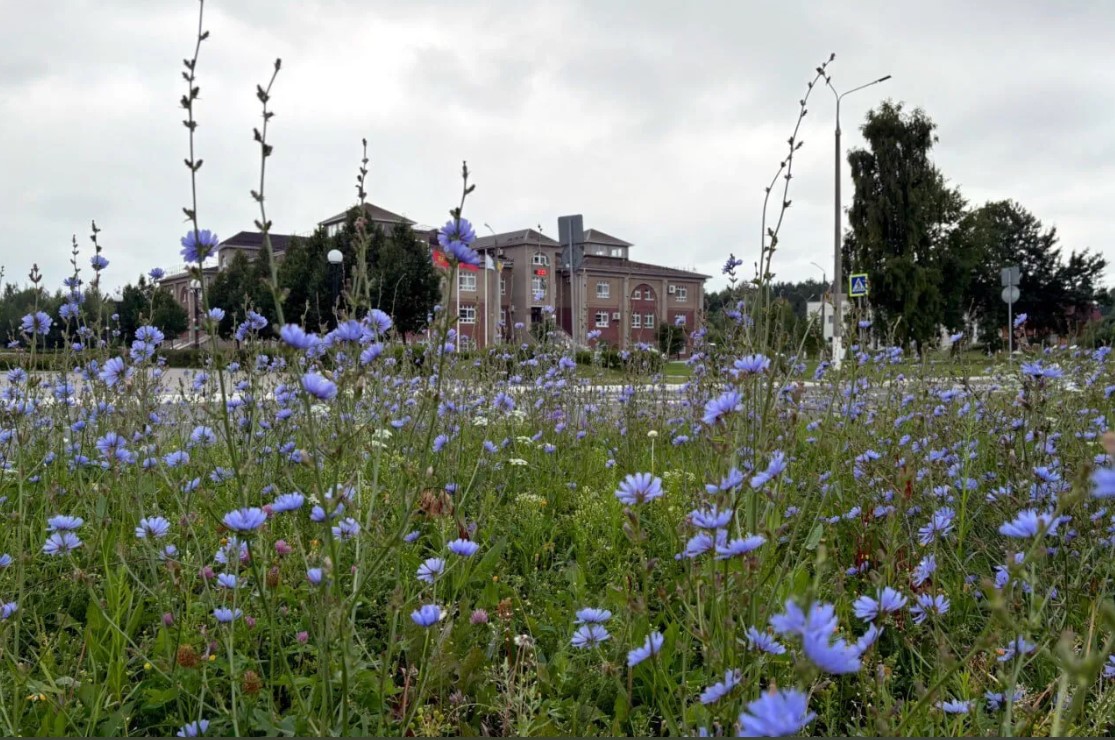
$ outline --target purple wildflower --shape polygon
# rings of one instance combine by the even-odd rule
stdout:
[[[808,710],[808,699],[806,694],[796,689],[781,689],[764,694],[758,699],[749,703],[745,711],[739,715],[739,737],[771,737],[795,735],[816,718],[816,714]]]
[[[650,473],[636,473],[627,475],[615,492],[616,498],[626,505],[634,505],[644,503],[663,496],[661,479]]]
[[[665,638],[661,633],[656,631],[649,634],[646,638],[643,645],[628,652],[627,661],[628,667],[633,667],[643,662],[650,657],[658,654],[661,650],[664,644]]]
[[[182,247],[181,255],[186,262],[200,264],[214,253],[219,243],[218,237],[209,230],[190,230],[180,241]]]

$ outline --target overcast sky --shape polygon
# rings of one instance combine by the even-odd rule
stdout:
[[[905,2],[586,0],[458,2],[427,0],[209,0],[198,75],[199,217],[223,238],[253,226],[259,162],[250,134],[260,117],[254,85],[266,81],[276,56],[284,62],[274,89],[267,206],[277,232],[302,234],[353,203],[362,136],[370,142],[369,200],[424,224],[439,225],[460,196],[460,160],[468,160],[476,186],[464,215],[501,232],[539,225],[556,237],[558,215],[583,212],[586,224],[635,243],[631,258],[706,272],[721,286],[720,268],[730,250],[750,264],[757,258],[763,190],[781,159],[800,99],[816,65],[834,51],[833,82],[843,90],[889,73],[894,79],[844,99],[841,113],[846,147],[860,146],[859,127],[867,110],[886,97],[924,108],[939,126],[935,162],[972,203],[1012,197],[1060,232],[1064,249],[1092,247],[1115,263],[1110,216],[1115,196],[1115,67],[1111,63],[1115,2]],[[110,264],[103,282],[111,290],[155,266],[176,267],[189,188],[186,129],[181,125],[182,59],[192,53],[197,0],[0,1],[0,220],[5,232],[0,249],[6,280],[21,282],[36,261],[53,289],[68,272],[70,238],[76,233],[87,278],[89,222],[96,219]],[[833,151],[834,103],[824,88],[811,99],[775,271],[783,279],[821,278],[816,261],[832,273]],[[845,177],[845,207],[853,193]]]

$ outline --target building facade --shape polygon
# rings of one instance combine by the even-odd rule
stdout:
[[[809,300],[806,305],[806,316],[815,322],[820,329],[820,333],[824,341],[828,342],[832,341],[835,310],[831,297],[827,293],[822,300]],[[846,296],[841,296],[842,312],[846,316],[848,312],[848,300]]]
[[[628,259],[632,244],[592,228],[584,232],[585,259],[576,273],[559,265],[563,245],[533,229],[479,237],[473,245],[489,265],[489,291],[483,292],[484,272],[470,278],[464,271],[458,278],[461,322],[459,330],[471,347],[515,339],[550,320],[577,345],[586,345],[591,337],[617,349],[629,349],[641,343],[656,345],[658,328],[662,323],[684,326],[686,335],[700,325],[707,275]],[[482,329],[485,321],[500,331]]]
[[[575,273],[561,265],[562,245],[539,230],[527,229],[478,237],[473,246],[483,257],[483,265],[473,270],[460,268],[455,283],[443,289],[443,305],[456,316],[461,348],[481,348],[500,343],[528,341],[542,326],[560,331],[569,342],[583,347],[592,339],[621,350],[641,344],[656,345],[658,328],[664,323],[684,327],[686,337],[701,324],[706,274],[630,260],[633,244],[593,228],[584,232],[584,261]],[[263,234],[243,231],[218,245],[215,263],[202,270],[207,285],[241,252],[253,260],[263,247]],[[364,204],[368,224],[390,234],[400,223],[412,228],[419,239],[430,244],[431,258],[438,264],[436,231],[379,206]],[[162,281],[192,317],[197,313],[197,295],[184,265]],[[347,220],[347,209],[318,223],[328,236],[339,233]],[[285,234],[270,234],[274,260],[281,261],[293,237]]]

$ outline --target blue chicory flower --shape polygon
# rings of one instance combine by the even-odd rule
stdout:
[[[816,715],[808,710],[808,699],[805,693],[797,689],[780,689],[762,695],[759,699],[749,703],[745,711],[739,715],[739,737],[772,737],[793,735],[798,733],[815,719]]]
[[[642,504],[660,497],[663,493],[661,479],[650,473],[636,473],[627,475],[615,492],[616,498],[626,505]]]
[[[434,604],[427,604],[412,612],[411,617],[412,621],[420,627],[428,628],[434,625],[441,619],[442,611],[438,605]]]
[[[223,523],[228,529],[239,532],[252,532],[263,526],[267,518],[266,514],[260,507],[245,507],[227,513],[223,519]]]
[[[181,256],[186,262],[201,264],[206,259],[214,254],[219,244],[219,239],[214,233],[207,229],[201,230],[190,230],[180,241],[182,247]]]
[[[155,538],[161,538],[166,536],[169,532],[170,528],[170,524],[168,520],[160,516],[154,516],[141,518],[135,530],[135,535],[138,539]]]
[[[591,648],[596,646],[609,639],[610,635],[607,630],[603,625],[594,623],[586,623],[577,627],[571,639],[572,646],[576,648]]]
[[[700,694],[699,699],[701,703],[706,705],[714,703],[718,701],[730,693],[733,688],[739,683],[741,676],[739,670],[725,670],[724,679],[708,687]]]
[[[478,544],[470,540],[459,538],[448,543],[447,548],[450,552],[463,557],[470,557],[476,554],[480,548]]]
[[[628,667],[634,667],[660,652],[664,644],[665,638],[661,633],[656,631],[649,634],[646,638],[643,645],[628,652],[627,661]]]

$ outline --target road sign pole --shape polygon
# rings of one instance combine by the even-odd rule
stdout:
[[[1008,304],[1008,363],[1013,364],[1013,301]]]

